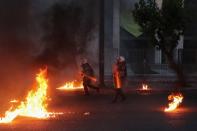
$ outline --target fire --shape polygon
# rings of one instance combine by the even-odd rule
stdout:
[[[142,84],[142,90],[150,90],[147,84]]]
[[[21,101],[19,106],[18,106],[15,108],[11,107],[8,111],[5,112],[5,117],[1,118],[0,119],[0,123],[9,123],[13,121],[17,116],[22,116],[38,118],[47,118],[55,114],[47,111],[47,105],[46,103],[47,99],[47,95],[48,81],[46,77],[47,73],[47,69],[43,69],[45,70],[40,70],[40,73],[36,75],[37,88],[38,89],[29,91],[25,101]],[[16,101],[11,101],[14,102]]]
[[[19,101],[15,99],[13,100],[11,100],[10,103],[18,103]]]
[[[143,82],[141,87],[137,89],[137,93],[141,94],[142,95],[149,95],[150,94],[152,90],[148,85],[149,84],[145,84]]]
[[[73,80],[75,81],[67,82],[62,86],[58,88],[55,89],[62,90],[72,90],[83,89],[83,83],[80,81],[79,81]]]
[[[180,104],[181,104],[183,99],[183,95],[181,93],[177,93],[175,94],[173,93],[168,96],[168,100],[171,101],[168,106],[168,108],[164,108],[166,109],[163,111],[168,112],[174,111]]]

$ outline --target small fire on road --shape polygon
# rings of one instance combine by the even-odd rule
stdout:
[[[145,84],[143,83],[141,87],[137,89],[137,93],[141,95],[149,95],[151,92],[151,88],[147,85],[149,84]]]
[[[142,84],[142,86],[141,90],[146,91],[150,90],[149,86],[146,84]]]
[[[164,111],[167,112],[171,112],[175,110],[176,108],[177,110],[177,108],[182,102],[184,97],[183,96],[181,93],[173,93],[168,96],[168,100],[171,101],[168,105],[168,108],[165,108]]]
[[[74,90],[83,89],[83,85],[82,81],[81,81],[73,80],[75,81],[67,82],[62,86],[58,88],[55,89],[59,90]]]
[[[20,104],[16,107],[11,106],[10,109],[5,112],[5,117],[1,118],[0,119],[0,123],[11,123],[17,116],[21,116],[37,118],[44,119],[51,117],[55,117],[56,114],[63,114],[61,113],[56,113],[48,112],[47,109],[47,92],[48,84],[47,73],[47,69],[43,69],[45,70],[40,70],[39,74],[36,75],[36,81],[37,83],[36,88],[37,86],[36,90],[33,90],[29,91],[25,101],[22,101],[20,102],[16,100],[10,101],[11,103],[15,103],[19,102]]]

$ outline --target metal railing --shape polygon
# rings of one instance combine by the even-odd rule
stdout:
[[[167,63],[167,61],[164,54],[160,51],[155,49],[128,49],[125,51],[121,51],[124,52],[120,55],[123,55],[126,59],[127,64],[128,74],[132,76],[135,75],[174,75],[173,70],[170,69]],[[197,75],[197,49],[178,49],[174,51],[174,59],[182,68],[186,74],[192,74]],[[109,71],[110,73],[111,69],[105,69]],[[113,60],[108,60],[111,61],[115,61]],[[112,63],[107,63],[110,64]]]

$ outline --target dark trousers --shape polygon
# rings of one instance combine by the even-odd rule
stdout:
[[[89,95],[89,91],[88,87],[92,89],[94,89],[98,91],[99,89],[99,88],[91,84],[91,80],[87,79],[84,79],[83,82],[84,91],[86,95]]]
[[[115,89],[115,91],[116,93],[114,99],[113,98],[113,102],[116,102],[118,99],[120,97],[122,101],[126,99],[126,98],[121,88],[119,88]]]

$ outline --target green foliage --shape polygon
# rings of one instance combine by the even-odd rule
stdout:
[[[168,53],[172,53],[172,52],[176,47],[180,38],[180,36],[184,34],[183,33],[185,28],[185,13],[184,4],[183,0],[163,0],[162,6],[161,9],[160,9],[155,1],[156,0],[140,0],[139,2],[135,4],[135,9],[133,10],[133,14],[136,21],[142,28],[143,32],[145,32],[149,37],[154,46],[156,46],[163,50],[167,51]]]
[[[142,31],[141,33],[141,28],[135,21],[133,17],[133,15],[130,11],[126,11],[121,13],[121,18],[120,23],[121,27],[131,34],[136,37],[138,37],[144,33]]]

